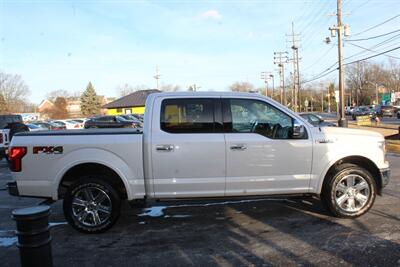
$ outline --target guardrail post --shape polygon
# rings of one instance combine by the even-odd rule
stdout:
[[[38,206],[14,210],[12,213],[12,218],[16,221],[17,229],[16,233],[18,238],[17,246],[20,252],[21,267],[41,266],[44,267],[52,267],[51,238],[49,228],[48,218],[50,213],[50,207],[45,205],[42,206]]]

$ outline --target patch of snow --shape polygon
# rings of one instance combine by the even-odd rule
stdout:
[[[17,243],[17,237],[0,237],[0,247],[8,247],[13,245]]]
[[[146,208],[145,208],[143,213],[142,213],[137,216],[145,216],[156,217],[160,217],[164,215],[164,214],[163,210],[167,208],[169,206],[152,206],[154,207]]]
[[[270,198],[263,198],[261,199],[235,200],[231,201],[217,202],[213,202],[201,204],[184,204],[180,205],[160,206],[153,206],[148,208],[144,208],[142,213],[137,215],[140,216],[161,217],[167,218],[172,216],[165,215],[164,217],[164,210],[168,208],[194,207],[202,207],[215,206],[231,204],[246,203],[256,202],[267,201],[281,201],[295,203],[297,202],[288,199]],[[180,218],[175,216],[182,216],[180,215],[175,215],[171,217]],[[185,216],[192,216],[190,215],[182,215]],[[257,207],[253,207],[254,210]]]
[[[65,222],[50,222],[49,225],[50,227],[54,227],[60,225],[66,225],[69,223]]]

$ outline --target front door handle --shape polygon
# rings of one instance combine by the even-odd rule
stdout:
[[[247,148],[245,144],[236,144],[231,146],[230,145],[230,149],[234,151],[245,150],[247,149],[245,148]]]
[[[168,144],[164,145],[156,145],[156,150],[159,151],[164,151],[169,152],[174,150],[174,145]]]

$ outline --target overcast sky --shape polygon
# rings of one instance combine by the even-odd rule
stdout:
[[[160,69],[162,84],[177,84],[185,88],[194,82],[204,90],[226,90],[234,81],[248,81],[257,86],[263,86],[260,71],[274,71],[273,51],[290,51],[285,34],[291,33],[291,21],[295,22],[295,31],[302,34],[300,52],[300,70],[303,77],[311,78],[337,61],[337,47],[333,44],[327,45],[323,41],[329,34],[328,27],[334,25],[336,18],[327,14],[335,12],[336,0],[293,1],[288,0],[262,1],[10,1],[0,0],[0,70],[7,73],[20,74],[31,90],[31,101],[39,103],[49,91],[61,89],[81,92],[90,80],[99,94],[115,97],[117,87],[123,84],[157,86],[153,77],[157,64]],[[400,14],[400,0],[343,0],[344,24],[350,24],[353,39],[373,36],[400,29],[400,16],[380,26],[361,34],[356,34]],[[380,52],[398,46],[398,33],[355,43],[364,47],[369,47],[394,37],[374,50]],[[353,55],[363,50],[345,43],[345,56]],[[359,59],[375,53],[365,51],[353,57],[347,61]],[[388,58],[383,56],[375,59],[381,63]],[[389,55],[400,57],[400,49]],[[287,65],[288,73],[292,65]]]

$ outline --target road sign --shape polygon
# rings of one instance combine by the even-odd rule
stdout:
[[[339,103],[339,91],[337,90],[335,90],[335,99],[336,103]]]
[[[359,116],[355,117],[357,118],[357,125],[362,126],[370,126],[372,124],[371,121],[370,116],[368,115],[364,116]]]

